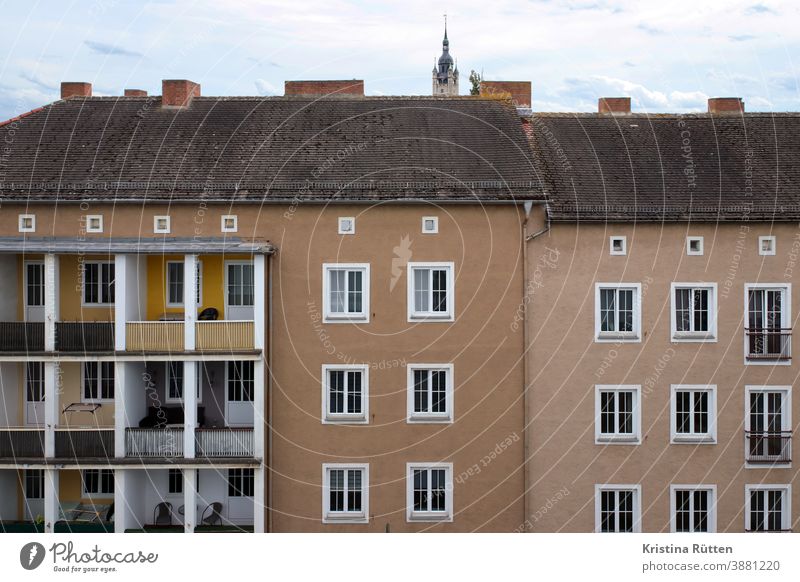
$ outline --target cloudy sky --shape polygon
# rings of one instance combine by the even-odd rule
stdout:
[[[462,73],[461,93],[467,93],[469,69],[482,70],[487,80],[532,80],[535,111],[592,111],[599,96],[631,95],[636,110],[655,112],[703,110],[708,96],[742,96],[748,110],[800,111],[797,67],[800,63],[800,3],[795,0],[532,0],[467,0],[432,2],[417,0],[164,0],[150,2],[127,0],[7,0],[0,3],[3,25],[0,73],[0,118],[4,119],[57,99],[61,80],[93,82],[95,94],[120,95],[124,88],[141,88],[158,95],[162,78],[186,78],[201,83],[203,95],[282,95],[284,79],[363,78],[367,94],[430,94],[433,59],[440,54],[444,11],[448,13],[450,46]]]

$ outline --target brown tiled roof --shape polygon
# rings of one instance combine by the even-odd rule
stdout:
[[[232,98],[198,97],[184,110],[161,107],[160,97],[125,98],[93,97],[59,101],[0,128],[0,141],[9,144],[0,164],[0,200],[59,201],[74,200],[266,200],[382,200],[405,199],[486,201],[534,198],[542,195],[532,165],[530,149],[514,106],[500,100],[472,98],[347,98],[325,99],[272,97]]]
[[[531,119],[535,155],[549,201],[550,216],[555,221],[765,220],[800,220],[800,113],[750,113],[743,115],[655,115],[537,114]]]

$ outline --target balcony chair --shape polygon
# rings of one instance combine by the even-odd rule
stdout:
[[[221,525],[222,521],[221,510],[222,512],[222,503],[218,502],[213,502],[206,507],[202,514],[201,521],[201,525]]]
[[[218,320],[219,314],[218,309],[211,307],[203,309],[199,314],[197,319],[200,321],[213,321]]]
[[[159,502],[154,509],[154,525],[158,526],[163,525],[172,526],[172,504],[168,502]]]
[[[105,516],[105,521],[107,522],[111,522],[114,515],[115,506],[113,502],[109,505],[109,506]]]

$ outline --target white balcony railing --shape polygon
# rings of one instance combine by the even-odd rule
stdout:
[[[248,427],[237,428],[196,429],[196,453],[198,457],[254,457],[254,450],[253,427]]]
[[[158,457],[183,457],[184,451],[184,429],[180,427],[166,427],[162,428],[126,428],[126,456],[151,458]]]

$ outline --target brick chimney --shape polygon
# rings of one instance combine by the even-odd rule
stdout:
[[[480,86],[480,95],[485,96],[491,95],[500,96],[506,96],[510,97],[515,106],[531,108],[532,94],[531,81],[481,81]]]
[[[124,89],[124,97],[146,97],[148,94],[146,90],[136,89]]]
[[[727,97],[723,98],[708,98],[708,112],[712,114],[743,114],[745,109],[743,99],[736,97]]]
[[[598,99],[598,113],[603,114],[609,114],[614,115],[627,114],[631,113],[631,97],[607,97]]]
[[[162,80],[162,106],[167,107],[186,107],[190,104],[192,99],[201,95],[201,89],[200,85],[188,80]]]
[[[68,99],[74,97],[92,97],[92,84],[85,82],[61,82],[61,99]]]
[[[364,96],[364,80],[309,80],[285,81],[285,96],[322,96],[335,95]]]

